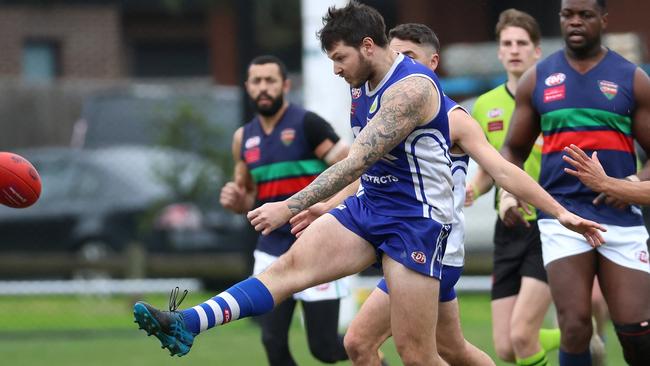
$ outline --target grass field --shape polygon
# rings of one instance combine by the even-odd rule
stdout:
[[[200,336],[189,355],[182,358],[170,358],[166,351],[160,350],[158,341],[153,337],[147,338],[132,321],[132,305],[135,299],[123,297],[66,296],[62,297],[0,297],[0,365],[15,366],[65,365],[120,366],[211,365],[266,365],[264,355],[259,339],[259,330],[253,322],[246,320],[235,322],[220,329],[214,329]],[[494,357],[491,341],[491,327],[489,301],[488,295],[461,294],[460,299],[464,333],[468,339]],[[299,321],[294,321],[290,340],[292,349],[298,365],[319,365],[308,353],[304,334]],[[608,331],[608,366],[625,365],[615,335],[610,327]],[[382,347],[391,365],[401,364],[391,342]],[[194,304],[207,298],[211,294],[191,294],[185,301],[185,305]],[[147,296],[146,301],[162,306],[167,304],[167,296]],[[557,365],[557,353],[550,357],[552,365]],[[498,361],[496,365],[506,365]],[[345,366],[350,363],[338,363]]]

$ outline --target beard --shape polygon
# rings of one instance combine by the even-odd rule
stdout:
[[[269,95],[265,93],[261,93],[253,102],[253,105],[257,113],[261,114],[262,116],[269,117],[275,115],[282,107],[284,103],[284,98],[282,94],[275,98],[274,98]],[[259,102],[262,97],[270,98],[271,104],[268,106],[260,106]]]
[[[372,67],[370,61],[366,58],[360,53],[359,53],[358,57],[359,61],[359,65],[357,73],[354,78],[350,80],[350,85],[355,88],[359,88],[363,86],[367,81],[371,79],[372,75]]]

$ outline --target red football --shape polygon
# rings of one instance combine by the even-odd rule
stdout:
[[[24,158],[16,154],[8,152],[0,152],[0,204],[15,208],[24,208],[33,205],[38,199],[41,193],[41,180],[39,174],[31,163]]]

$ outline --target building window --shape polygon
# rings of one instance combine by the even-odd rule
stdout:
[[[59,47],[58,42],[46,40],[28,40],[24,43],[22,67],[23,79],[30,82],[37,81],[50,81],[55,79],[59,74],[60,67],[59,62]]]

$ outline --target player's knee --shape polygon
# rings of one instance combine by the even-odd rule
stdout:
[[[424,352],[421,351],[427,347],[420,346],[418,342],[401,342],[395,338],[395,345],[403,365],[423,365],[430,364],[430,360],[431,354]]]
[[[510,335],[510,340],[513,350],[519,350],[526,349],[530,347],[532,342],[533,342],[537,339],[531,334],[533,332],[526,327],[512,327]]]
[[[593,332],[591,318],[568,317],[561,321],[561,330],[562,336],[561,340],[562,344],[568,351],[577,353],[583,351],[589,347],[589,343]]]
[[[615,324],[615,329],[623,350],[625,360],[630,366],[650,365],[650,320],[649,320],[638,323],[630,324]]]
[[[369,352],[369,347],[364,340],[358,333],[353,331],[353,328],[349,328],[344,337],[344,346],[347,353],[351,360],[356,360],[360,358],[365,352]]]
[[[270,266],[265,271],[275,274],[276,273],[286,273],[296,267],[297,263],[296,264],[296,259],[294,254],[292,251],[288,251],[281,256]]]

